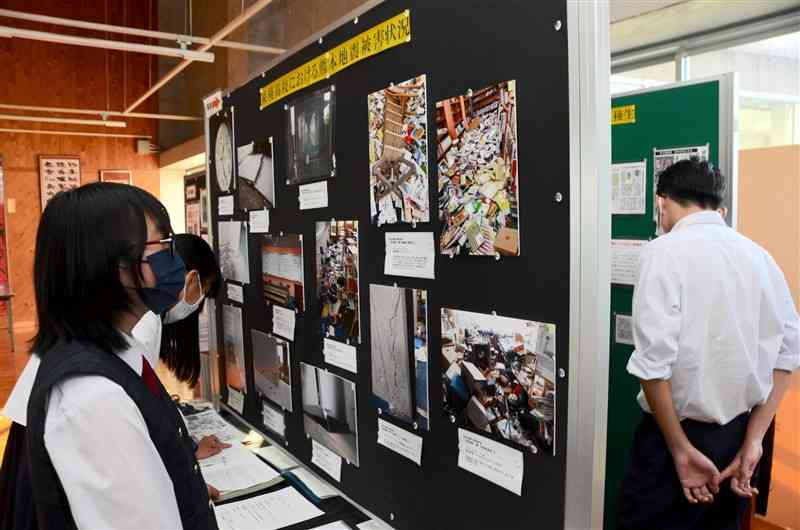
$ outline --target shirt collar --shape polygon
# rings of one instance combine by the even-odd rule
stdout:
[[[118,356],[127,364],[140,376],[142,372],[142,364],[146,350],[146,349],[138,340],[125,333],[121,333],[128,343],[128,348],[119,352]]]
[[[706,210],[688,215],[683,218],[673,227],[673,231],[682,227],[701,224],[720,225],[725,225],[725,222],[721,215],[716,211],[710,211]]]

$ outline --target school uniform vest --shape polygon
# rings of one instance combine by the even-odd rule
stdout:
[[[65,492],[47,451],[44,441],[44,429],[48,394],[55,384],[71,376],[96,375],[102,376],[121,386],[140,410],[148,429],[152,441],[171,479],[184,529],[217,530],[217,524],[206,486],[192,448],[192,442],[177,408],[157,378],[152,376],[149,389],[144,380],[119,357],[82,342],[73,341],[56,345],[44,356],[34,384],[28,406],[28,445],[33,492],[39,525],[42,530],[72,529],[76,527]]]

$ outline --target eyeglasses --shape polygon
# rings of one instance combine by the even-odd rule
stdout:
[[[175,243],[174,238],[171,236],[166,238],[158,240],[150,241],[146,241],[144,245],[147,246],[154,245],[158,245],[169,244],[169,249],[171,256],[175,256]],[[145,262],[147,261],[146,257],[141,260]]]

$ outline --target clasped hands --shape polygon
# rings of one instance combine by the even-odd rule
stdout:
[[[673,457],[674,464],[686,499],[693,504],[714,502],[714,495],[719,494],[721,483],[730,478],[730,488],[736,495],[746,498],[751,498],[754,494],[758,494],[758,490],[749,483],[763,452],[761,441],[752,441],[746,440],[735,457],[721,473],[711,460],[690,444],[674,452]]]

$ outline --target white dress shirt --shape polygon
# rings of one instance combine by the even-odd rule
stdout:
[[[723,425],[767,399],[773,386],[773,369],[792,371],[800,366],[800,327],[797,313],[785,278],[771,256],[756,244],[727,226],[717,212],[706,211],[686,216],[668,233],[647,244],[642,251],[633,302],[635,350],[627,365],[628,372],[642,380],[670,379],[674,404],[678,417]],[[644,411],[651,412],[646,399],[641,391],[637,399]]]

